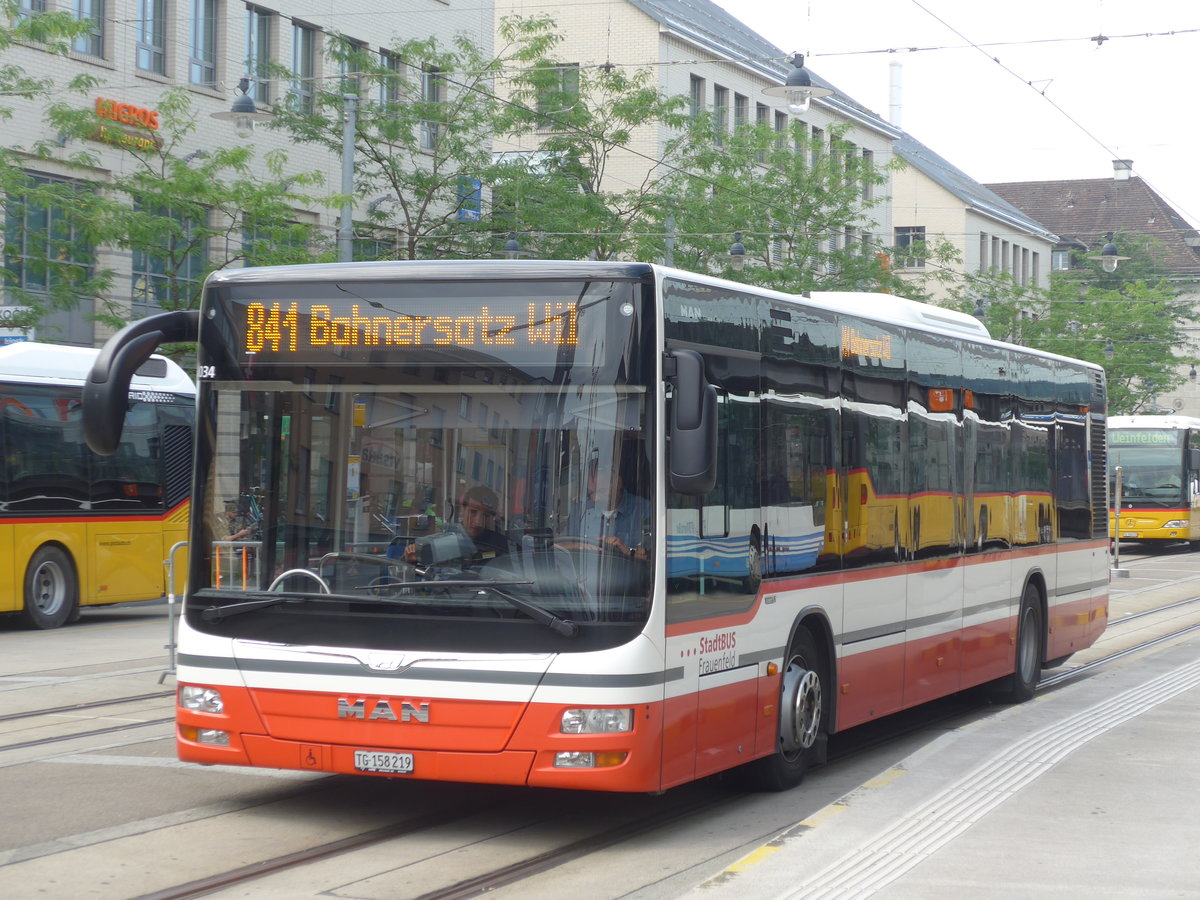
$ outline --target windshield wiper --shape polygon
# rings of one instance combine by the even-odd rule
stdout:
[[[484,581],[463,579],[459,580],[398,582],[386,585],[387,589],[420,588],[434,590],[467,589],[496,596],[527,615],[532,619],[564,637],[576,637],[581,629],[575,621],[557,616],[547,609],[514,596],[501,589],[503,587],[532,585],[533,581]],[[408,605],[418,598],[405,598],[351,595],[320,592],[296,592],[292,591],[224,605],[209,605],[200,612],[203,621],[215,623],[227,618],[293,601],[325,601],[375,604],[382,605]]]
[[[412,601],[391,597],[367,596],[320,592],[302,592],[290,591],[224,605],[210,605],[201,610],[201,617],[207,622],[218,622],[226,618],[294,601],[318,601],[347,602],[359,604],[406,605]],[[391,587],[409,587],[431,584],[427,582],[407,582],[387,586]]]
[[[528,585],[534,582],[506,581],[490,581],[486,582],[467,582],[482,591],[487,591],[500,598],[558,634],[570,638],[577,637],[581,627],[571,619],[559,617],[542,607],[514,596],[501,589],[502,586],[519,585]]]

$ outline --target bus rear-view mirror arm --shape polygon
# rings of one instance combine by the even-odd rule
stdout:
[[[680,493],[690,495],[703,495],[715,487],[717,448],[717,390],[706,380],[703,357],[696,351],[680,349],[668,353],[664,359],[664,376],[674,389],[669,428],[670,434],[668,466],[671,488]]]
[[[163,313],[130,323],[113,335],[104,345],[82,389],[82,422],[86,443],[95,453],[107,456],[113,454],[120,443],[128,402],[128,394],[133,375],[162,343],[196,341],[198,332],[199,314],[195,309]]]

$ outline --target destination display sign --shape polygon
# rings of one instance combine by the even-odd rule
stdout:
[[[345,365],[468,365],[473,363],[553,366],[572,365],[585,358],[589,366],[603,365],[629,351],[632,331],[637,328],[632,284],[620,282],[429,283],[357,284],[340,291],[328,283],[311,283],[294,287],[270,285],[212,292],[206,301],[206,321],[225,323],[221,329],[205,331],[227,345],[232,355],[214,353],[214,358],[241,359],[258,367],[266,364]]]
[[[1165,446],[1176,447],[1181,446],[1184,434],[1182,431],[1155,429],[1113,429],[1108,432],[1107,438],[1110,446]]]
[[[293,353],[311,349],[358,347],[400,348],[431,347],[479,348],[533,346],[575,347],[579,340],[579,312],[577,303],[565,301],[507,302],[492,300],[479,306],[436,314],[391,313],[356,302],[339,308],[324,304],[311,304],[302,310],[299,302],[249,302],[244,308],[244,352]]]

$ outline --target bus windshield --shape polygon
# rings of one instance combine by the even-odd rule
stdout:
[[[507,627],[531,648],[607,626],[639,627],[648,614],[654,526],[650,503],[651,409],[632,283],[607,283],[508,285],[495,285],[389,285],[388,319],[405,323],[410,344],[387,346],[388,334],[357,322],[341,328],[336,345],[318,345],[330,323],[376,309],[369,291],[355,284],[351,302],[326,293],[296,305],[265,290],[220,299],[230,320],[248,325],[225,336],[232,344],[202,346],[202,365],[212,366],[202,389],[200,509],[189,611],[198,627],[258,639],[372,645],[394,622],[403,621],[405,640],[435,644],[455,622],[454,646],[470,645],[469,631]],[[542,328],[546,340],[482,343],[482,315],[513,332]],[[433,308],[446,313],[414,340],[411,310]]]
[[[1118,438],[1111,447],[1110,470],[1114,475],[1117,467],[1122,467],[1122,501],[1173,507],[1186,504],[1187,486],[1183,476],[1183,452],[1180,435],[1168,433],[1165,437],[1175,440],[1176,445],[1126,446],[1119,443],[1123,433],[1113,432]],[[1115,494],[1115,484],[1109,488]]]

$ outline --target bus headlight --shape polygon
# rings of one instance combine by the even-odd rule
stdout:
[[[555,754],[554,763],[555,768],[600,768],[616,766],[622,764],[628,756],[627,752],[621,751],[610,751],[608,752],[559,752]]]
[[[208,713],[218,714],[223,712],[223,700],[219,691],[212,688],[185,685],[180,687],[179,696],[179,704],[183,709]]]
[[[1170,520],[1165,523],[1164,527],[1169,528],[1184,528],[1188,527],[1188,522],[1185,520]]]
[[[566,709],[562,716],[560,729],[563,734],[594,734],[627,732],[632,731],[633,709]]]

